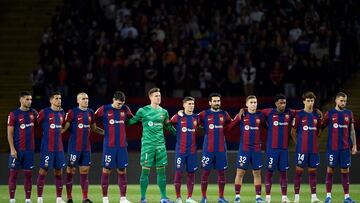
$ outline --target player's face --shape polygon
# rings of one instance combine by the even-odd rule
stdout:
[[[336,102],[336,106],[341,110],[343,110],[346,106],[347,101],[347,97],[345,97],[339,96],[341,97],[337,97],[335,101]]]
[[[246,107],[247,105],[248,110],[254,112],[252,111],[256,111],[257,107],[257,99],[255,98],[251,98],[253,99],[249,99],[246,103]]]
[[[160,105],[161,101],[161,93],[159,92],[153,92],[149,97],[152,104]]]
[[[79,94],[78,101],[79,107],[83,108],[87,108],[88,107],[89,99],[88,95],[86,94],[81,94],[80,96]]]
[[[186,101],[183,105],[185,112],[189,113],[193,113],[194,109],[194,105],[195,105],[194,101],[189,100],[191,101]]]
[[[276,101],[275,104],[277,108],[278,111],[283,112],[285,110],[286,106],[286,99],[280,99]]]
[[[55,108],[56,107],[60,108],[61,106],[61,95],[54,95],[50,100],[51,106],[52,104]]]
[[[122,101],[118,99],[114,99],[113,97],[113,102],[112,106],[117,109],[120,109],[125,102],[126,101]]]
[[[20,103],[22,107],[26,108],[30,108],[32,103],[32,96],[28,95],[29,96],[24,96],[20,98]]]
[[[310,109],[312,109],[315,101],[313,98],[307,98],[304,100],[303,101],[305,108]]]
[[[209,100],[209,103],[210,107],[214,110],[219,110],[221,106],[221,101],[220,97],[214,96],[216,97],[212,97],[211,100],[210,102]]]

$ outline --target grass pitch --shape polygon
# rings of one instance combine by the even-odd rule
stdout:
[[[241,202],[248,203],[255,202],[255,192],[253,184],[243,184],[241,191]],[[148,203],[158,203],[160,199],[160,194],[157,185],[152,184],[148,186],[147,197]],[[89,185],[89,199],[97,203],[102,203],[101,185]],[[139,185],[128,185],[127,192],[127,199],[135,203],[140,201],[140,189]],[[50,203],[55,202],[55,185],[45,185],[44,196],[44,203]],[[335,184],[333,187],[333,191],[332,195],[333,199],[333,203],[343,203],[343,190],[341,184]],[[300,202],[309,203],[311,196],[309,186],[306,182],[306,184],[302,184],[300,194]],[[110,203],[114,203],[119,202],[119,189],[117,185],[110,185],[108,194]],[[217,185],[212,184],[208,186],[208,197],[209,203],[217,203],[218,191]],[[279,184],[274,184],[272,188],[272,202],[277,203],[281,202],[281,196]],[[8,189],[7,185],[0,185],[0,203],[4,203],[9,202]],[[360,185],[356,185],[350,185],[350,194],[354,201],[360,201]],[[234,196],[234,188],[233,183],[227,183],[225,190],[225,197],[231,202],[233,202]],[[73,185],[73,199],[75,203],[81,203],[82,197],[81,189],[79,185]],[[24,193],[22,185],[18,185],[16,193],[16,202],[20,203],[24,202]],[[318,184],[317,189],[318,198],[323,201],[324,201],[326,195],[325,188],[325,184]],[[201,195],[200,185],[195,185],[193,197],[196,201],[200,201]],[[172,200],[175,200],[175,195],[174,186],[169,184],[167,188],[168,197]],[[288,187],[288,197],[293,201],[294,196],[292,183]],[[182,197],[184,202],[187,195],[186,184],[182,184]],[[32,202],[35,203],[37,199],[36,194],[36,185],[33,185],[32,196]],[[66,190],[64,184],[63,195],[63,199],[66,200]],[[262,191],[262,197],[265,198],[265,189],[263,184]]]

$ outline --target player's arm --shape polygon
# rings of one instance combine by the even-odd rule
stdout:
[[[227,126],[226,124],[226,129],[228,130],[232,128],[240,123],[241,119],[243,116],[241,116],[238,114],[237,114],[234,119],[233,118]]]
[[[69,128],[71,124],[71,122],[73,118],[73,112],[74,111],[70,110],[66,113],[65,119],[65,123],[61,129],[61,134],[66,132]]]
[[[91,131],[101,135],[104,135],[104,130],[97,126],[95,122],[92,124],[91,125]]]
[[[357,153],[357,149],[356,136],[354,125],[354,123],[352,123],[351,126],[351,130],[350,134],[351,133],[350,137],[353,145],[352,149],[352,153],[353,155]]]
[[[66,122],[65,124],[61,129],[61,134],[65,133],[69,128],[70,126],[70,122]]]
[[[142,114],[142,108],[140,108],[133,117],[128,120],[127,124],[129,125],[133,125],[139,122],[140,120],[141,122]]]
[[[9,117],[8,115],[8,122],[7,133],[7,137],[10,149],[10,155],[16,159],[17,157],[17,152],[14,145],[14,128],[15,118],[13,113],[10,113]]]
[[[176,130],[173,126],[169,118],[168,112],[166,112],[164,122],[164,128],[169,131],[172,135],[176,135]]]
[[[292,121],[291,135],[292,139],[296,145],[297,141],[296,140],[297,129],[299,125],[299,122],[300,118],[297,118],[299,117],[295,115]]]

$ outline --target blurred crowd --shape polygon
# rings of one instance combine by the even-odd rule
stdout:
[[[323,102],[332,95],[342,83],[350,77],[359,68],[360,26],[360,1],[351,0],[180,0],[65,0],[63,7],[57,8],[50,27],[44,29],[39,50],[39,65],[31,74],[35,96],[42,97],[54,90],[60,91],[65,95],[75,95],[81,90],[92,96],[108,97],[115,90],[122,89],[128,96],[143,97],[149,88],[155,86],[160,87],[164,96],[179,97],[186,95],[205,97],[211,92],[216,91],[225,96],[241,96],[252,94],[259,96],[271,96],[282,91],[289,97],[295,97],[307,90],[313,90]]]

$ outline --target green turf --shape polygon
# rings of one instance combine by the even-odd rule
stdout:
[[[255,197],[254,186],[250,184],[246,184],[242,186],[241,197],[242,202],[254,202]],[[101,185],[90,185],[89,190],[89,198],[97,203],[101,203],[102,201]],[[160,194],[157,185],[150,185],[147,194],[147,199],[149,203],[155,203],[159,202]],[[140,196],[139,185],[129,185],[128,187],[127,198],[133,202],[139,202]],[[46,185],[44,192],[44,203],[49,203],[55,202],[55,185]],[[343,203],[343,191],[341,185],[338,184],[333,186],[333,203]],[[119,190],[117,185],[111,185],[109,188],[109,195],[110,203],[114,203],[119,202]],[[300,202],[309,203],[310,201],[310,193],[308,184],[303,184],[301,188],[300,197]],[[209,203],[217,202],[217,185],[212,184],[208,188],[208,197]],[[8,189],[6,185],[0,185],[0,203],[5,203],[9,201],[8,196]],[[360,199],[360,185],[350,185],[350,192],[353,199],[359,201]],[[234,188],[232,183],[226,184],[225,197],[233,203],[234,193]],[[81,203],[82,196],[80,187],[77,185],[73,187],[73,199],[75,203]],[[276,203],[280,202],[280,192],[279,185],[273,185],[272,202]],[[16,199],[17,203],[24,202],[24,194],[22,185],[17,185]],[[321,200],[325,199],[325,184],[318,184],[318,196]],[[200,189],[200,185],[195,185],[193,198],[198,201],[200,201],[201,192]],[[175,194],[173,185],[168,185],[167,187],[168,195],[171,200],[175,200]],[[293,185],[289,185],[288,189],[289,193],[288,195],[291,200],[293,199]],[[32,199],[33,203],[36,203],[36,186],[33,186]],[[183,183],[182,190],[183,200],[186,196],[186,185]],[[64,184],[63,195],[63,199],[66,199],[65,185]],[[263,197],[265,196],[264,185],[262,191]]]

